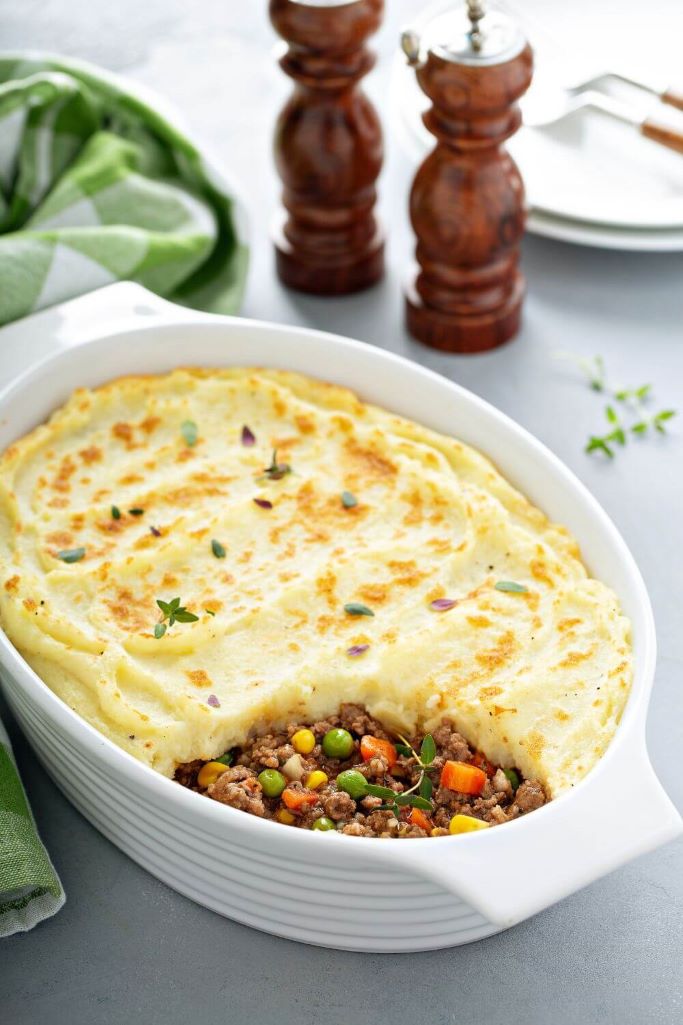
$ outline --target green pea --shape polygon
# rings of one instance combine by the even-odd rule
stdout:
[[[334,821],[326,816],[323,816],[315,820],[311,828],[315,830],[325,831],[334,830],[336,829],[336,825]]]
[[[279,771],[272,769],[265,769],[259,774],[258,779],[264,793],[268,797],[275,798],[280,796],[287,785],[286,779]]]
[[[322,746],[324,754],[329,758],[344,759],[349,758],[354,749],[354,742],[352,736],[346,729],[336,728],[327,732],[323,737]]]
[[[367,782],[364,776],[357,770],[350,769],[342,772],[336,778],[336,783],[338,788],[344,791],[355,800],[359,799],[365,796],[367,792]]]
[[[503,769],[504,774],[510,783],[515,792],[518,788],[521,781],[518,773],[513,769]]]

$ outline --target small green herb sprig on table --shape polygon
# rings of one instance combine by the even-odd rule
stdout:
[[[198,616],[188,611],[186,607],[182,606],[180,597],[176,597],[168,603],[158,598],[156,602],[162,614],[160,621],[155,624],[154,631],[154,637],[160,640],[171,626],[176,622],[188,623],[198,621]]]
[[[421,771],[418,781],[408,790],[398,794],[389,788],[373,784],[366,784],[366,794],[382,798],[386,801],[378,810],[391,810],[400,821],[400,808],[407,806],[433,812],[433,805],[431,800],[433,785],[431,780],[427,773],[436,756],[436,744],[431,734],[427,734],[423,739],[419,755],[402,735],[398,734],[401,743],[395,745],[398,752],[408,757],[414,758]]]
[[[652,385],[646,384],[633,388],[613,390],[609,387],[605,363],[603,357],[579,357],[563,352],[559,357],[571,359],[585,375],[591,388],[595,391],[610,396],[614,400],[606,405],[604,411],[607,427],[604,433],[590,435],[585,447],[587,454],[599,452],[611,459],[615,454],[615,446],[625,447],[630,436],[642,437],[653,431],[662,434],[666,433],[666,423],[678,414],[674,409],[663,409],[649,416],[646,404],[652,399]]]

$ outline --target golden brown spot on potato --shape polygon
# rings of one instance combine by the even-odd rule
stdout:
[[[179,451],[176,457],[176,462],[185,462],[191,460],[195,458],[195,450],[187,445]]]
[[[336,414],[331,417],[331,422],[337,429],[346,434],[350,434],[353,429],[353,421],[348,417],[341,414]],[[333,436],[334,432],[330,431],[330,435]]]
[[[504,693],[503,688],[497,686],[483,687],[478,691],[480,699],[487,700],[499,696]]]
[[[158,427],[162,420],[157,416],[149,415],[139,423],[139,427],[143,432],[149,435]]]
[[[48,504],[49,507],[54,508],[66,508],[69,503],[67,499],[63,498],[53,498]]]
[[[237,561],[243,564],[248,563],[252,559],[253,555],[253,550],[249,550],[247,549],[240,555]]]
[[[594,649],[592,648],[585,652],[577,651],[571,651],[559,662],[555,668],[570,668],[587,660],[592,656]]]
[[[316,429],[315,422],[312,417],[306,414],[296,414],[294,417],[294,421],[301,434],[308,435],[313,434]]]
[[[316,578],[316,590],[318,595],[325,598],[331,609],[336,605],[336,587],[337,579],[335,574],[330,568]]]
[[[133,437],[133,428],[131,424],[124,422],[118,422],[112,426],[111,431],[112,436],[123,443],[128,450],[135,448]]]
[[[475,628],[485,628],[491,626],[492,622],[488,617],[480,615],[472,615],[466,617],[468,623]]]
[[[23,601],[23,606],[28,610],[26,611],[32,612],[36,610],[37,604],[35,600],[31,598],[25,598]]]
[[[555,588],[555,583],[549,572],[547,565],[544,560],[538,559],[540,560],[532,560],[530,566],[531,572],[533,577],[540,582],[545,583],[551,588]]]
[[[433,538],[426,542],[427,546],[439,554],[448,554],[453,550],[451,541],[447,538]]]
[[[397,639],[398,634],[396,629],[391,628],[382,634],[382,640],[389,644],[394,643]]]
[[[297,652],[301,650],[300,645],[293,641],[288,643],[288,649],[293,652]]]
[[[220,600],[216,599],[210,599],[204,603],[204,608],[210,611],[215,613],[219,612],[223,608],[223,604]]]
[[[561,709],[556,709],[553,714],[555,719],[561,722],[564,722],[570,720],[571,716],[565,711]]]
[[[507,631],[498,638],[494,647],[488,650],[475,654],[475,660],[482,666],[489,671],[493,671],[501,667],[512,658],[518,646],[513,631]]]
[[[197,500],[204,496],[209,497],[221,497],[225,495],[225,491],[217,487],[202,487],[190,485],[186,485],[170,490],[164,497],[164,501],[169,505],[177,505],[183,507],[190,507],[197,504]]]
[[[320,615],[316,622],[316,627],[319,633],[326,633],[335,622],[335,617],[328,614]]]
[[[383,605],[389,598],[389,589],[386,584],[366,584],[362,587],[358,589],[358,595],[371,605]]]
[[[52,489],[61,492],[68,492],[70,489],[70,479],[76,469],[76,465],[71,456],[67,455],[62,460],[52,483]]]
[[[514,707],[507,708],[494,704],[492,708],[493,714],[497,717],[503,714],[516,714],[518,710]]]
[[[621,663],[608,672],[608,677],[612,678],[619,675],[628,669],[628,661],[622,661]]]
[[[185,674],[196,687],[208,687],[213,685],[211,680],[204,669],[199,669],[195,670],[186,670]]]
[[[70,520],[72,528],[75,530],[79,530],[82,528],[85,521],[85,516],[81,513],[76,513],[72,515]]]
[[[46,535],[46,541],[50,544],[59,548],[67,548],[73,541],[73,534],[64,530],[58,530]]]
[[[557,624],[557,630],[561,633],[569,631],[575,626],[580,624],[583,621],[579,618],[573,617],[575,618],[567,618],[560,620]]]
[[[9,593],[17,591],[20,580],[20,576],[15,574],[6,581],[4,585],[5,590]]]
[[[194,531],[189,532],[189,536],[195,539],[200,540],[207,536],[210,532],[210,528],[201,528]]]
[[[345,442],[345,450],[351,461],[356,465],[359,470],[375,480],[397,475],[397,468],[393,463],[374,448],[360,446],[357,441],[350,439]]]
[[[117,482],[121,485],[127,485],[135,483],[139,483],[143,482],[144,478],[138,474],[130,473],[120,478]]]
[[[130,589],[119,586],[114,597],[104,601],[115,621],[120,628],[128,631],[140,631],[149,627],[150,619],[147,603],[135,597]]]
[[[419,525],[423,519],[423,504],[424,500],[422,494],[416,489],[404,493],[399,497],[411,507],[410,511],[403,517],[403,524],[407,526],[412,525]]]
[[[545,745],[545,739],[542,734],[535,730],[531,730],[526,739],[526,745],[529,755],[536,758],[540,756]]]
[[[79,451],[79,454],[84,463],[88,465],[101,460],[103,454],[101,449],[97,446],[93,444]]]
[[[288,408],[286,403],[280,396],[276,395],[273,398],[273,409],[277,416],[283,417],[287,414]]]

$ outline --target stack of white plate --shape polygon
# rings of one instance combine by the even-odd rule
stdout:
[[[575,243],[624,250],[657,251],[683,251],[683,156],[641,136],[635,128],[586,108],[541,127],[523,127],[507,145],[524,178],[529,211],[527,228],[530,232]],[[525,24],[520,17],[535,52],[536,69],[533,86],[522,102],[523,114],[533,123],[564,110],[566,87],[608,67],[612,70],[632,70],[631,48],[605,47],[602,66],[588,63],[585,53],[568,39],[565,54],[559,55],[557,41],[538,20]],[[394,128],[401,142],[416,164],[433,148],[435,140],[424,127],[421,116],[430,103],[417,84],[414,70],[408,67],[402,54],[396,56],[392,92]],[[606,78],[599,83],[603,90],[629,104],[640,116],[655,116],[683,130],[683,114],[668,108],[645,93],[619,85]],[[448,39],[448,22],[457,6],[452,0],[438,0],[411,23],[425,43],[431,38],[444,42]],[[582,11],[580,30],[588,32],[590,12]],[[654,12],[638,5],[646,20]],[[677,21],[683,31],[683,9],[679,9]],[[665,22],[659,19],[658,35],[661,39]],[[556,26],[557,31],[565,33],[565,26]],[[683,91],[683,74],[679,85]]]

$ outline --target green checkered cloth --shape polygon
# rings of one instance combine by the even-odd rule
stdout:
[[[235,313],[242,298],[248,251],[237,235],[232,198],[215,182],[195,147],[153,109],[86,65],[59,60],[20,60],[0,57],[0,325],[120,279],[132,280],[181,305],[221,313]]]
[[[0,721],[0,938],[28,930],[60,909],[65,899],[59,880],[38,835],[14,761],[6,731]]]

